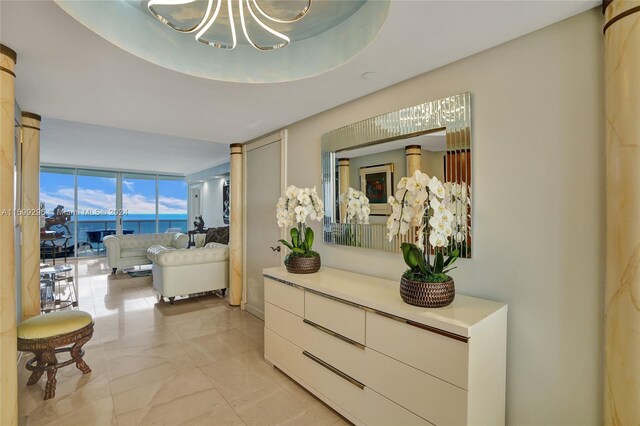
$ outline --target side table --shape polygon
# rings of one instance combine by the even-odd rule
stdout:
[[[41,268],[40,273],[41,305],[41,312],[46,313],[61,309],[78,306],[77,292],[75,278],[69,273],[73,270],[73,266],[66,264],[62,265]]]

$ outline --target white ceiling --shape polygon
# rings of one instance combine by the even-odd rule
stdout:
[[[358,56],[344,66],[322,75],[304,80],[273,84],[244,84],[213,81],[176,73],[145,61],[126,52],[106,41],[77,22],[51,1],[0,1],[0,41],[18,52],[16,96],[22,109],[50,118],[128,129],[224,144],[249,140],[307,117],[567,18],[600,4],[595,1],[399,1],[392,2],[388,19],[376,40]],[[196,150],[180,151],[185,162],[194,164],[202,154]],[[80,165],[92,160],[93,146],[87,141],[87,154],[73,156]],[[62,137],[58,142],[61,150],[69,149],[74,142]],[[143,148],[154,149],[155,143],[151,138],[145,142],[131,142]],[[116,159],[102,156],[103,167],[118,167],[107,162],[121,163]],[[361,74],[370,71],[375,72],[373,78],[362,79]],[[165,163],[149,163],[154,169],[174,159],[166,158]],[[42,161],[51,162],[47,153],[43,152]],[[222,159],[211,158],[212,165]],[[148,160],[136,158],[141,165]],[[101,140],[108,145],[115,142]]]
[[[437,152],[446,150],[446,131],[439,131],[420,135],[409,138],[401,139],[370,145],[364,147],[341,151],[337,152],[337,157],[342,158],[355,158],[394,150],[403,149],[409,145],[418,145],[425,150]]]
[[[229,160],[229,149],[227,145],[205,141],[116,128],[47,118],[43,118],[41,125],[41,162],[55,165],[78,165],[87,167],[126,170],[159,172],[184,175],[209,168]]]

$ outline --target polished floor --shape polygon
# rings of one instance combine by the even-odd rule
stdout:
[[[347,424],[342,418],[276,369],[265,363],[263,357],[263,321],[244,311],[229,307],[225,300],[214,295],[178,301],[172,306],[158,300],[151,286],[151,277],[130,278],[125,272],[111,277],[104,260],[71,261],[78,284],[79,308],[93,314],[95,322],[94,338],[85,346],[85,359],[93,371],[86,375],[71,366],[59,369],[56,397],[48,401],[42,400],[46,376],[33,386],[25,386],[30,373],[23,368],[28,354],[22,354],[19,367],[19,412],[21,425],[216,425],[320,425]]]

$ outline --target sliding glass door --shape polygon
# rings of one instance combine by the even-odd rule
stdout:
[[[157,232],[157,206],[156,197],[157,187],[156,175],[124,173],[122,175],[122,222],[123,232],[136,234],[145,233],[153,233]]]
[[[77,225],[77,256],[92,256],[104,254],[105,249],[102,241],[105,235],[116,234],[116,203],[117,193],[116,189],[117,173],[113,172],[92,170],[77,170],[77,211],[75,216]]]
[[[158,204],[159,232],[172,232],[177,231],[186,233],[188,228],[187,217],[187,200],[188,186],[185,180],[181,178],[166,176],[159,176],[158,183]]]

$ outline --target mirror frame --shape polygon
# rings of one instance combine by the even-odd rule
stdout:
[[[399,251],[401,243],[405,241],[412,242],[415,237],[410,233],[405,236],[396,238],[390,243],[386,237],[386,224],[362,225],[336,223],[336,193],[335,189],[336,169],[336,154],[342,151],[399,139],[404,139],[439,130],[445,129],[447,152],[471,149],[471,97],[470,92],[463,93],[372,117],[322,134],[321,143],[322,175],[323,198],[325,209],[323,228],[324,242],[342,245],[354,245],[340,236],[355,232],[361,236],[355,246],[390,251]],[[471,207],[470,205],[469,236],[472,234]],[[471,156],[471,172],[473,172],[473,156]],[[469,197],[473,200],[471,189],[469,185]],[[467,257],[471,258],[471,246]]]

